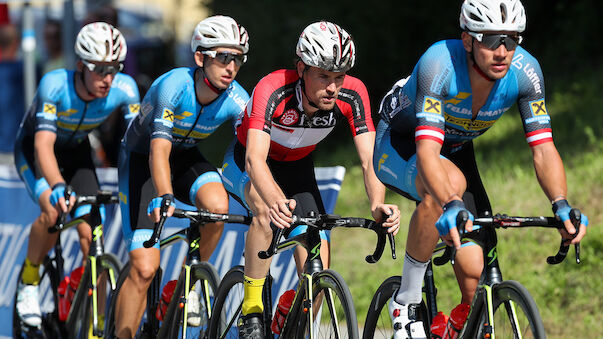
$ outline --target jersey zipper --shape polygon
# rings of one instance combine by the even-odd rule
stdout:
[[[86,102],[82,116],[80,119],[76,128],[70,136],[66,143],[67,146],[71,141],[77,132],[78,132],[81,125],[84,119],[87,112],[88,103]]]

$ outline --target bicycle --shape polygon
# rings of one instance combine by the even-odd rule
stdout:
[[[515,280],[503,280],[498,260],[496,228],[528,227],[564,228],[563,223],[554,217],[514,217],[498,214],[492,217],[476,218],[473,223],[481,227],[463,234],[464,224],[467,214],[456,219],[463,239],[470,239],[482,247],[484,258],[488,258],[485,263],[477,290],[472,301],[469,315],[458,338],[546,338],[545,329],[537,305],[525,287]],[[392,276],[384,281],[376,291],[370,305],[365,324],[363,338],[391,338],[393,326],[386,305],[400,285],[401,276]],[[438,310],[436,300],[437,292],[435,285],[431,261],[425,274],[423,292],[425,296],[420,305],[418,314],[428,336],[432,320],[436,315]],[[434,258],[433,263],[439,266],[451,261],[454,265],[455,249],[439,242],[434,251],[434,255],[438,252],[445,251],[441,257]],[[557,264],[563,261],[567,255],[569,246],[564,246],[562,239],[558,254],[547,258],[548,264]],[[575,208],[571,214],[573,223],[579,225],[580,212]],[[576,262],[580,263],[580,246],[576,244]]]
[[[139,328],[139,337],[148,338],[203,338],[207,331],[207,320],[211,317],[214,297],[220,281],[217,271],[210,263],[201,261],[199,251],[200,232],[199,227],[207,223],[222,222],[248,224],[252,221],[249,216],[212,213],[205,211],[197,211],[185,210],[176,208],[172,217],[188,219],[190,221],[189,226],[160,240],[160,235],[167,217],[167,211],[170,204],[169,199],[164,199],[160,209],[160,221],[155,224],[153,234],[143,245],[147,248],[153,247],[155,243],[159,242],[161,250],[179,241],[186,241],[188,245],[187,256],[180,273],[171,299],[161,323],[156,317],[155,313],[160,301],[161,295],[162,268],[159,268],[147,292],[146,319]],[[106,332],[113,338],[115,330],[115,311],[117,295],[130,271],[130,261],[124,267],[118,281],[117,288],[112,295],[106,325]],[[199,295],[202,323],[197,326],[188,326],[188,308],[189,292],[194,289]]]
[[[369,219],[343,217],[331,214],[315,214],[311,211],[307,217],[293,216],[292,228],[299,225],[308,225],[307,232],[279,242],[282,236],[289,233],[282,229],[274,229],[272,241],[268,249],[258,253],[260,258],[266,259],[277,253],[300,245],[304,247],[308,253],[302,274],[296,289],[296,293],[280,334],[280,338],[319,338],[323,337],[334,338],[358,338],[357,318],[350,291],[341,275],[333,270],[323,268],[320,258],[320,230],[330,230],[337,227],[359,227],[373,230],[378,236],[376,248],[373,254],[366,257],[366,262],[377,262],[384,251],[387,233],[394,259],[395,257],[395,244],[392,236],[379,224]],[[243,296],[243,283],[244,275],[243,266],[235,266],[226,273],[218,290],[214,306],[214,317],[210,318],[209,339],[238,338],[237,320],[241,315]],[[272,320],[272,300],[271,289],[273,278],[269,273],[266,278],[262,296],[264,308],[263,315],[264,331],[267,338],[274,338],[270,328]],[[323,298],[326,302],[326,307],[321,306]]]
[[[61,232],[83,222],[88,223],[92,229],[92,240],[85,266],[80,282],[74,294],[66,321],[59,321],[59,300],[58,287],[65,274],[63,265],[64,261],[60,237],[60,233],[54,246],[54,256],[47,255],[41,265],[42,269],[40,285],[47,277],[53,298],[54,309],[50,312],[43,315],[41,328],[33,328],[24,324],[20,319],[14,306],[13,311],[13,338],[87,338],[92,325],[92,334],[99,337],[103,337],[103,327],[99,315],[99,305],[105,302],[100,299],[99,292],[115,289],[117,277],[121,269],[121,263],[114,254],[104,252],[104,245],[102,237],[103,229],[100,206],[119,203],[119,198],[111,191],[98,191],[96,195],[78,196],[74,205],[74,209],[84,205],[91,205],[90,212],[66,222],[66,214],[60,213],[56,224],[48,229],[48,233]],[[67,186],[65,194],[66,202],[73,193],[71,188]],[[104,284],[106,282],[109,286],[99,285],[99,281]],[[14,304],[16,306],[16,294]],[[108,276],[108,280],[103,277]]]

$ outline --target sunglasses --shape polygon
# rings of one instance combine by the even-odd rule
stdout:
[[[239,67],[247,61],[247,55],[228,52],[206,51],[202,51],[201,53],[210,57],[216,60],[224,65],[228,65],[231,61],[235,60],[235,65]]]
[[[107,75],[114,75],[123,70],[123,64],[121,63],[117,64],[119,65],[99,64],[91,63],[84,60],[82,60],[82,62],[90,71],[95,73],[103,77]]]
[[[514,50],[522,42],[523,38],[521,35],[493,34],[489,34],[479,33],[468,31],[467,33],[473,37],[479,42],[487,48],[491,50],[497,49],[500,45],[504,44],[506,49],[509,51]]]

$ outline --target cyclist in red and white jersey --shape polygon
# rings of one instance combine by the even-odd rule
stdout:
[[[361,81],[346,74],[355,62],[355,47],[351,36],[336,24],[324,21],[311,24],[305,28],[298,41],[296,50],[298,58],[295,70],[278,70],[264,77],[255,87],[235,139],[227,151],[222,172],[225,188],[253,212],[254,218],[247,236],[245,251],[245,292],[239,338],[264,338],[261,316],[263,308],[261,297],[264,278],[268,272],[270,260],[259,259],[257,253],[268,248],[272,236],[271,223],[280,228],[288,228],[292,220],[292,210],[296,208],[296,201],[289,198],[298,193],[307,192],[313,195],[320,212],[325,212],[315,179],[312,152],[318,143],[328,135],[339,120],[347,119],[362,166],[366,191],[370,201],[372,216],[379,221],[384,213],[388,216],[383,225],[396,234],[399,224],[399,209],[394,205],[384,204],[385,189],[374,173],[372,161],[375,132],[371,117],[370,105],[366,88]],[[324,268],[329,266],[327,234],[321,236],[322,242],[321,254]],[[299,251],[296,259],[299,264],[304,262],[304,254]]]

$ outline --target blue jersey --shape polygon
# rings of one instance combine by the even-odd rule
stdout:
[[[249,97],[248,93],[235,81],[211,103],[203,105],[197,100],[195,86],[194,75],[196,68],[176,68],[164,74],[155,80],[142,102],[140,115],[133,120],[125,134],[124,142],[127,150],[148,154],[151,140],[157,138],[161,138],[171,141],[174,149],[182,149],[195,146],[199,141],[207,137],[217,129],[224,121],[230,120],[234,127],[241,116]]]
[[[55,145],[59,147],[78,144],[87,139],[88,134],[106,120],[113,111],[119,109],[128,123],[140,111],[140,98],[136,83],[130,76],[120,73],[116,74],[107,96],[89,101],[82,100],[77,94],[75,88],[74,71],[61,69],[47,73],[39,83],[37,92],[31,105],[23,120],[20,133],[21,137],[32,137],[38,131],[49,131],[57,134]]]
[[[421,58],[409,78],[399,81],[383,100],[380,107],[380,115],[396,132],[410,140],[430,139],[452,148],[473,139],[486,132],[513,104],[517,102],[527,140],[530,146],[552,141],[550,118],[545,107],[543,74],[537,60],[521,47],[517,47],[509,70],[505,76],[495,82],[487,100],[474,119],[472,115],[472,95],[466,53],[461,40],[446,40],[433,44]]]

